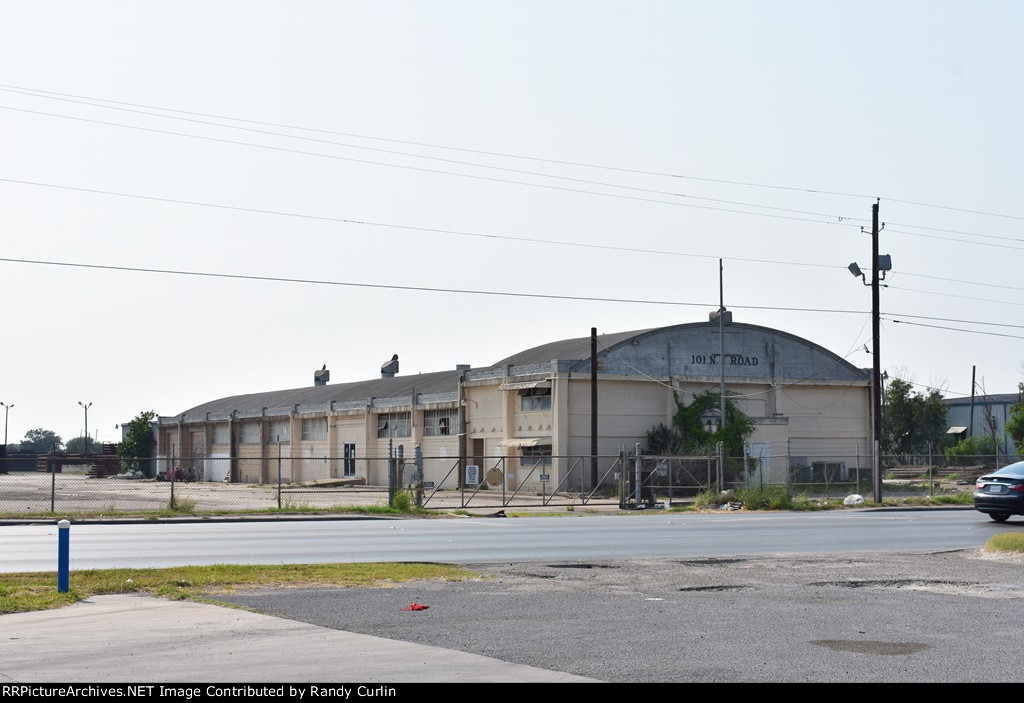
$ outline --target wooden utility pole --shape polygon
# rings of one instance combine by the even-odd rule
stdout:
[[[591,491],[597,487],[598,477],[598,390],[597,331],[596,327],[592,327],[591,332],[591,454],[590,485]]]
[[[872,254],[873,276],[871,284],[872,294],[873,365],[873,417],[875,452],[874,497],[875,503],[882,503],[882,434],[881,389],[880,338],[880,294],[879,245],[879,204],[876,200],[872,207]]]

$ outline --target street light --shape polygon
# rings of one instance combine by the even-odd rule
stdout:
[[[5,411],[4,436],[4,445],[6,449],[7,443],[7,429],[8,425],[7,421],[8,417],[9,409],[14,407],[14,404],[7,404],[1,401],[0,402],[0,406],[4,407]]]
[[[84,437],[85,443],[83,453],[88,453],[88,409],[94,403],[90,402],[84,405],[81,401],[78,401],[78,404],[83,407],[84,411]]]

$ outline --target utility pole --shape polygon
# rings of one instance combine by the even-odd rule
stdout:
[[[94,403],[90,402],[85,404],[78,400],[78,404],[84,408],[84,446],[83,453],[87,455],[89,446],[88,425],[88,409]]]
[[[7,430],[8,432],[8,418],[9,410],[14,407],[14,404],[7,404],[3,402],[0,402],[0,406],[4,407],[5,411],[4,436],[4,445],[6,449],[8,441]]]
[[[720,352],[719,358],[720,374],[720,417],[719,430],[723,430],[726,428],[725,379],[725,367],[723,319],[725,314],[723,281],[724,273],[723,260],[720,258],[720,304],[718,312]]]
[[[591,333],[591,450],[590,486],[591,490],[596,489],[598,480],[598,389],[597,381],[598,377],[597,360],[597,328],[592,326]]]
[[[972,365],[972,372],[971,395],[969,419],[969,423],[967,431],[967,437],[973,437],[974,415],[975,398],[976,378],[976,365]]]
[[[875,449],[874,500],[876,504],[882,502],[882,433],[880,339],[880,292],[879,231],[879,202],[872,205],[872,254],[873,276],[871,284],[872,295],[873,365],[873,420]]]

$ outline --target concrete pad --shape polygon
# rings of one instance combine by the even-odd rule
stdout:
[[[0,615],[0,683],[101,683],[228,682],[251,683],[280,682],[585,682],[591,679],[457,651],[342,631],[225,607],[135,595],[101,595],[62,609]]]

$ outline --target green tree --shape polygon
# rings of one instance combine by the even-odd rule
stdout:
[[[968,466],[986,464],[986,459],[992,460],[997,453],[996,445],[991,436],[980,435],[964,438],[953,446],[945,449],[944,453],[953,465]]]
[[[123,460],[121,463],[122,471],[129,471],[134,470],[142,464],[141,460],[150,458],[156,444],[151,425],[156,415],[152,410],[139,413],[131,422],[127,423],[123,438],[117,449],[117,456]]]
[[[61,437],[52,431],[41,428],[37,428],[28,431],[20,444],[19,451],[37,453],[45,453],[55,450],[59,451],[63,449],[64,443]]]
[[[720,395],[717,391],[710,390],[695,396],[690,405],[683,403],[678,392],[673,393],[677,409],[671,427],[661,424],[647,432],[647,450],[656,454],[712,454],[718,441],[723,443],[725,455],[729,457],[742,457],[745,443],[754,430],[754,422],[727,396],[725,400],[726,428],[709,431],[703,423],[703,418],[714,410],[720,412]]]
[[[91,453],[100,451],[101,444],[91,437],[78,436],[67,441],[65,450],[70,453],[81,453],[86,452]]]
[[[1024,448],[1024,383],[1018,383],[1019,396],[1019,400],[1010,407],[1009,412],[1009,416],[1005,425],[1005,430],[1013,440],[1019,454]]]
[[[902,462],[909,455],[917,453],[923,454],[928,452],[929,448],[938,449],[945,438],[946,427],[946,408],[942,403],[942,395],[934,389],[926,395],[913,391],[911,383],[903,379],[893,378],[886,387],[883,400],[882,440],[885,453],[897,456]]]

